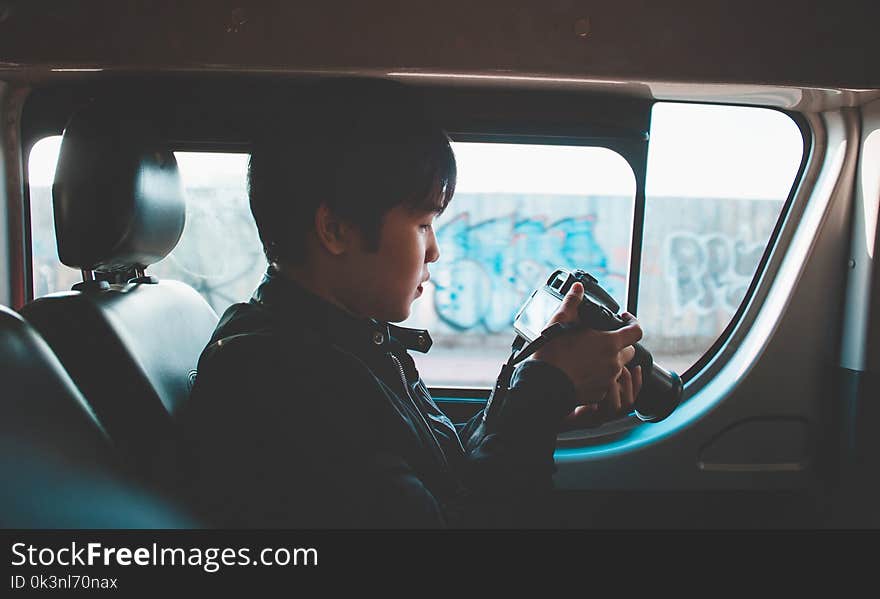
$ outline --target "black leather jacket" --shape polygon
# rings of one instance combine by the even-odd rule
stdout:
[[[209,526],[266,528],[504,526],[545,526],[540,507],[552,488],[553,459],[558,421],[574,407],[574,390],[568,378],[556,368],[539,361],[526,361],[515,373],[507,399],[486,423],[481,412],[464,425],[454,426],[433,401],[406,349],[430,347],[427,332],[352,317],[270,269],[249,303],[234,304],[225,313],[199,361],[197,381],[180,421],[190,458],[185,463],[190,498]]]

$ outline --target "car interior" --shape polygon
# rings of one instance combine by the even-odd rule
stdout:
[[[561,529],[873,528],[880,525],[880,443],[870,429],[878,414],[880,358],[880,278],[875,275],[880,187],[880,91],[869,27],[872,7],[822,17],[805,5],[795,12],[747,3],[726,13],[698,2],[684,2],[680,13],[634,1],[602,8],[577,2],[460,4],[402,9],[345,2],[338,20],[325,8],[286,8],[277,3],[167,5],[162,16],[128,13],[124,3],[100,2],[101,19],[62,3],[9,3],[0,12],[0,127],[3,138],[0,221],[0,472],[9,485],[0,499],[0,528],[196,528],[203,525],[175,493],[175,417],[197,378],[197,360],[227,304],[248,299],[249,292],[228,292],[228,302],[209,295],[210,277],[166,275],[175,251],[196,252],[200,264],[230,271],[241,244],[210,229],[228,209],[211,195],[216,220],[198,225],[193,186],[182,173],[186,155],[246,155],[256,132],[271,124],[279,107],[296,112],[299,89],[320,77],[386,78],[420,88],[464,164],[470,152],[490,148],[598,149],[618,160],[625,172],[624,191],[595,191],[593,202],[557,186],[567,163],[560,153],[544,168],[530,158],[498,171],[513,187],[490,192],[462,174],[461,208],[447,216],[441,246],[451,267],[437,271],[423,312],[440,335],[438,359],[419,366],[434,398],[455,423],[483,409],[502,359],[484,359],[482,342],[505,348],[513,336],[510,317],[539,280],[565,261],[599,272],[623,308],[644,319],[645,345],[685,382],[681,405],[660,422],[643,422],[632,415],[594,429],[564,432],[558,438],[555,504]],[[674,185],[716,167],[725,174],[711,194],[660,197],[663,168]],[[47,138],[58,140],[49,183],[31,181],[30,162]],[[773,200],[740,194],[738,185],[766,176],[779,178]],[[769,158],[783,153],[763,137],[778,120],[790,136],[784,169]],[[708,139],[664,160],[656,157],[666,138]],[[37,254],[44,245],[53,268],[73,278],[43,289],[41,280],[59,280]],[[507,228],[505,200],[533,208]],[[242,289],[266,266],[257,246],[254,261]],[[545,173],[537,192],[515,171]],[[484,370],[485,380],[458,378],[471,362]],[[731,125],[737,110],[769,120]],[[676,109],[683,115],[666,134],[661,126]],[[702,115],[717,109],[717,124],[703,126]],[[756,142],[743,152],[732,135]],[[244,186],[235,199],[247,210]],[[675,336],[688,326],[701,335]],[[47,218],[37,214],[44,193]]]

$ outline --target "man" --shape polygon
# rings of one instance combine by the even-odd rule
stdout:
[[[482,414],[456,428],[434,403],[406,350],[426,348],[428,333],[390,325],[405,319],[430,276],[429,265],[440,257],[432,222],[453,197],[456,167],[448,136],[429,119],[414,90],[383,81],[331,81],[318,84],[295,104],[300,112],[279,121],[255,144],[249,168],[250,203],[270,267],[251,300],[228,308],[200,359],[197,380],[181,424],[191,450],[191,496],[207,523],[225,527],[368,527],[523,526],[547,524],[542,509],[552,487],[556,433],[566,428],[592,425],[630,410],[641,385],[641,374],[625,368],[642,333],[635,320],[613,333],[579,329],[554,339],[518,368],[504,400],[485,421]],[[574,321],[583,288],[576,284],[553,321]]]

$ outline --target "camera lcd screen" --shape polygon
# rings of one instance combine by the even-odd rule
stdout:
[[[561,300],[543,289],[538,289],[528,301],[516,318],[514,325],[518,332],[530,341],[538,338],[543,330],[547,327],[547,323],[559,307]]]

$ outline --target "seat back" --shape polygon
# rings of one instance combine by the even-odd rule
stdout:
[[[4,491],[0,496],[0,528],[173,528],[194,526],[194,521],[166,501],[145,491],[124,477],[119,470],[113,445],[88,405],[45,342],[22,318],[7,308],[0,306],[0,432],[0,480],[4,480]]]
[[[59,258],[65,265],[84,271],[84,282],[74,286],[74,290],[38,298],[22,308],[21,313],[45,338],[91,406],[99,420],[127,463],[150,481],[160,481],[174,443],[174,415],[188,397],[201,350],[218,322],[217,314],[194,289],[177,281],[161,281],[144,273],[145,269],[171,252],[182,234],[185,220],[185,201],[175,157],[162,141],[152,123],[127,114],[119,101],[91,104],[73,116],[64,131],[53,187],[53,202]],[[95,275],[117,281],[95,280]]]
[[[1,403],[0,436],[9,443],[18,442],[36,445],[66,456],[72,460],[87,463],[110,465],[114,461],[112,444],[90,407],[79,392],[45,342],[21,317],[5,307],[0,306],[0,382],[3,390]]]

